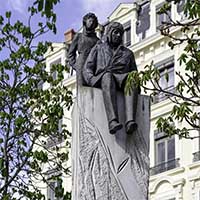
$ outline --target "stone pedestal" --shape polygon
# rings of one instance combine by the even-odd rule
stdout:
[[[150,104],[149,97],[145,96],[139,96],[138,102],[137,115],[138,130],[131,135],[127,135],[124,128],[124,120],[125,116],[124,107],[124,101],[121,93],[118,94],[118,100],[119,120],[123,125],[123,129],[119,130],[114,136],[109,133],[102,93],[100,89],[85,87],[79,87],[79,94],[73,108],[72,117],[72,161],[73,185],[72,200],[147,200],[149,172],[149,160],[148,156],[149,152],[149,140],[150,118]]]

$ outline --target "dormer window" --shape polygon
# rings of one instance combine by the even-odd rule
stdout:
[[[181,1],[177,3],[177,11],[180,15],[181,12],[183,12],[184,6],[186,2],[186,0],[181,0]]]
[[[168,13],[164,13],[160,14],[159,12],[161,8],[162,8],[164,4],[162,3],[163,4],[159,4],[156,8],[156,29],[159,30],[161,29],[164,24],[164,22],[168,22],[170,21],[171,13],[171,9],[166,12]]]
[[[150,2],[146,2],[145,4],[141,5],[139,10],[138,13],[138,17],[136,29],[136,34],[139,36],[140,40],[144,39],[146,37],[146,33],[147,31],[150,27]]]
[[[124,25],[123,23],[124,31],[124,37],[123,42],[124,40],[124,45],[127,47],[131,45],[131,21],[126,22]]]
[[[181,0],[181,1],[177,3],[177,10],[178,14],[182,17],[181,18],[180,20],[184,20],[186,17],[185,13],[184,12],[184,7],[186,3],[186,0]]]

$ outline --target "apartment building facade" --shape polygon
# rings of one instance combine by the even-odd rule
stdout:
[[[177,136],[167,137],[165,133],[159,131],[156,126],[157,119],[161,116],[167,116],[172,109],[173,105],[169,99],[163,94],[159,94],[152,100],[151,111],[150,151],[150,167],[149,200],[200,200],[200,142],[197,138],[196,140],[181,139]],[[160,72],[161,76],[160,83],[163,89],[172,91],[179,80],[178,80],[174,72],[183,70],[178,61],[179,57],[183,51],[184,45],[178,45],[172,51],[168,46],[169,39],[161,35],[158,28],[162,25],[162,21],[167,19],[165,14],[159,15],[157,13],[159,9],[166,1],[162,0],[138,0],[131,3],[121,3],[111,14],[108,18],[108,21],[117,21],[123,24],[125,30],[124,37],[124,44],[134,52],[138,70],[144,70],[144,67],[153,61]],[[57,51],[49,52],[46,61],[49,67],[56,61],[66,65],[66,57],[68,46],[70,43],[73,32],[69,31],[65,33],[66,39],[66,43],[57,44]],[[174,20],[184,20],[183,6],[186,1],[182,0],[178,5],[171,3],[171,11],[169,13]],[[76,83],[75,72],[66,73],[64,84],[71,88],[75,98],[76,94]],[[71,129],[71,120],[70,111],[67,111],[62,122],[67,124],[69,129]],[[48,198],[54,199],[54,194],[52,189],[47,187],[46,192]],[[70,191],[71,183],[70,178],[64,180],[66,189]],[[183,122],[181,123],[174,121],[174,126],[183,127],[188,126]],[[181,34],[179,29],[174,29],[174,34],[179,35]],[[165,77],[166,71],[169,75],[169,79],[167,82]],[[197,131],[191,134],[199,134]],[[106,30],[106,23],[103,25]]]

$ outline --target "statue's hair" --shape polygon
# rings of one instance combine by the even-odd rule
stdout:
[[[87,13],[83,18],[83,26],[87,25],[86,24],[86,20],[90,18],[93,18],[94,19],[95,27],[95,29],[98,25],[98,20],[95,14],[93,13]]]
[[[114,30],[112,29],[117,29],[123,34],[124,33],[124,29],[122,24],[118,22],[110,22],[108,25],[107,29],[106,30],[106,35],[109,35],[110,31]]]

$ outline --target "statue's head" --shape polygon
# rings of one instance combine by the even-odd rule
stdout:
[[[94,31],[98,25],[98,20],[95,14],[93,13],[87,13],[83,18],[83,26],[87,29],[85,30]]]
[[[108,25],[106,33],[108,40],[108,42],[114,46],[118,46],[122,43],[124,31],[123,25],[118,22],[112,22]]]

